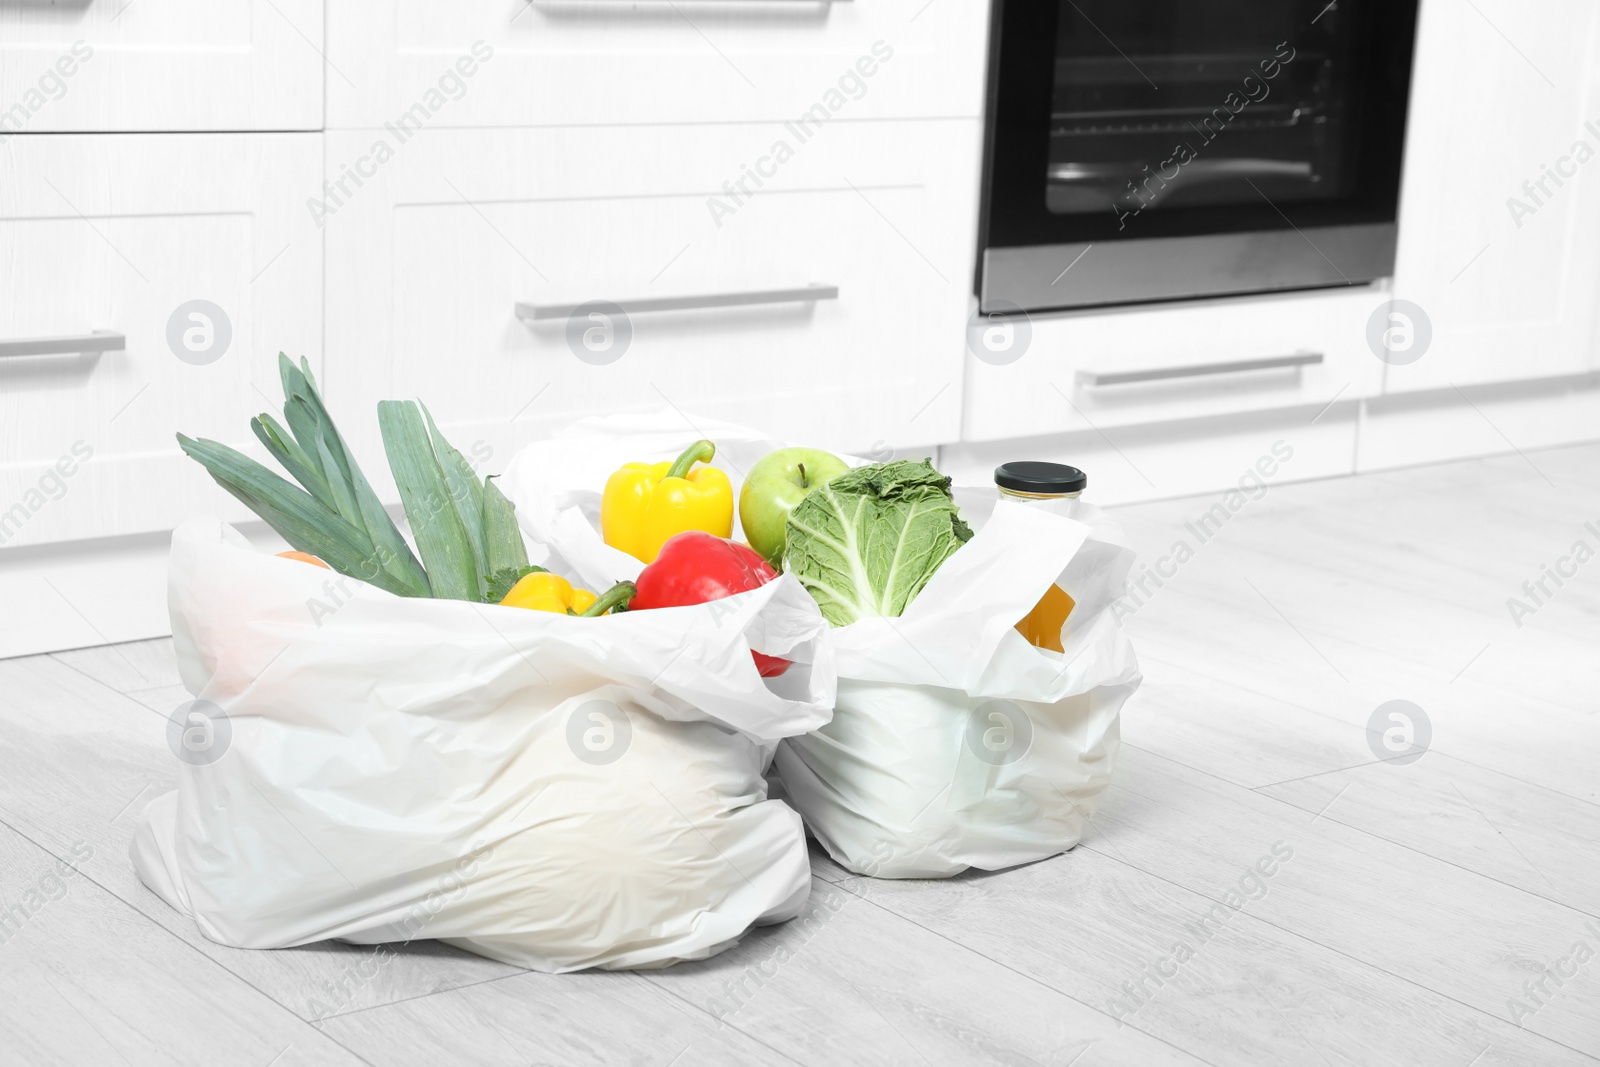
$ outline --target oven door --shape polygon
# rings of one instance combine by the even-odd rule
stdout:
[[[984,312],[1083,307],[1252,292],[1363,284],[1393,272],[1396,218],[1418,0],[997,0],[990,85],[979,294]]]

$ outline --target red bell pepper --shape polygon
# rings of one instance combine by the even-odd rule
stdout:
[[[775,579],[778,573],[753,550],[742,544],[700,531],[685,531],[670,538],[663,544],[655,561],[643,569],[636,582],[637,592],[629,604],[629,611],[702,604],[757,588]],[[792,663],[788,660],[751,651],[761,677],[773,677],[783,674]]]

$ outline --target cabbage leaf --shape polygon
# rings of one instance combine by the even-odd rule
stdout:
[[[830,623],[840,627],[868,617],[898,617],[925,586],[940,565],[974,534],[960,516],[950,493],[950,479],[934,469],[930,461],[903,460],[854,468],[815,488],[796,505],[788,518],[784,568],[807,588]]]

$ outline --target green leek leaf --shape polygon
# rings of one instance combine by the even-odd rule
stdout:
[[[251,421],[251,428],[255,435],[280,464],[293,475],[308,492],[327,508],[338,510],[331,488],[322,473],[320,465],[305,454],[295,439],[288,435],[270,414],[264,413]]]
[[[350,484],[342,474],[339,466],[329,447],[326,438],[317,441],[323,471],[329,472],[328,484],[335,501],[335,509],[341,516],[354,525],[364,530],[365,525]]]
[[[475,567],[479,575],[487,575],[491,569],[486,552],[484,524],[484,491],[474,471],[461,454],[440,433],[426,405],[419,403],[425,419],[432,447],[452,502],[473,551]]]
[[[280,352],[279,366],[286,397],[285,412],[296,437],[308,454],[316,458],[330,484],[342,480],[356,506],[349,517],[364,528],[373,542],[386,550],[383,554],[386,570],[404,585],[422,588],[422,595],[431,595],[431,582],[423,567],[377,496],[339,433],[318,392],[308,361],[302,358],[300,368]]]
[[[480,602],[482,597],[481,576],[476,566],[474,551],[450,496],[445,477],[436,458],[421,414],[415,403],[383,400],[378,406],[379,423],[388,459],[435,597]]]
[[[488,565],[485,573],[494,574],[509,568],[519,568],[528,566],[526,546],[517,522],[514,506],[499,489],[492,477],[485,480],[483,488],[483,517]],[[504,598],[497,598],[490,597],[492,603]]]
[[[296,549],[318,557],[336,571],[403,596],[426,596],[426,590],[409,587],[384,571],[382,553],[364,532],[316,501],[314,497],[248,457],[227,446],[210,440],[194,440],[180,434],[177,441],[185,452],[206,467],[218,484],[256,513]]]

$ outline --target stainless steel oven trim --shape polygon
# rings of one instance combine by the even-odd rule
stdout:
[[[1308,229],[984,249],[979,308],[986,314],[1020,308],[1030,312],[1364,284],[1393,274],[1398,230],[1393,222]]]

